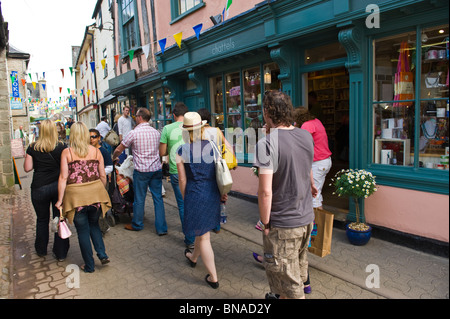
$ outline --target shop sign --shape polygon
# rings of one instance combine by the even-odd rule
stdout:
[[[211,51],[212,55],[217,55],[222,54],[235,49],[236,44],[235,43],[231,38],[227,39],[227,40],[216,43],[211,46]]]

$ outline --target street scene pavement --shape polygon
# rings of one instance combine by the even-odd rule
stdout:
[[[23,159],[18,159],[17,163],[23,189],[17,185],[14,195],[0,195],[2,206],[0,213],[0,266],[2,270],[0,285],[0,297],[12,299],[263,299],[269,288],[263,266],[252,258],[252,252],[262,253],[262,234],[254,227],[259,218],[257,203],[230,196],[227,205],[228,221],[218,234],[210,233],[220,285],[219,289],[211,289],[204,281],[207,271],[200,258],[196,268],[190,268],[184,256],[185,248],[178,211],[170,183],[163,181],[166,190],[165,209],[169,235],[159,236],[155,233],[153,203],[149,192],[146,200],[145,225],[143,231],[127,231],[123,226],[132,219],[126,214],[119,216],[119,222],[104,235],[106,250],[111,262],[103,267],[97,257],[95,273],[82,273],[78,268],[83,262],[78,244],[75,227],[71,225],[70,249],[66,260],[59,262],[51,254],[53,239],[51,235],[47,256],[39,257],[34,250],[35,226],[35,214],[30,198],[30,185],[33,175],[22,172]],[[306,299],[449,299],[449,259],[425,253],[374,238],[366,246],[354,246],[347,242],[344,230],[334,227],[331,254],[323,258],[309,254],[310,273],[312,292]]]

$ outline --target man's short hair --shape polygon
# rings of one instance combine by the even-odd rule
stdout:
[[[136,116],[141,116],[143,120],[147,122],[149,121],[151,117],[150,112],[149,110],[143,107],[142,107],[138,109],[136,113]]]
[[[106,116],[102,116],[101,119],[101,121],[106,121],[107,119],[107,117]]]
[[[177,102],[174,107],[172,112],[176,117],[183,116],[184,116],[184,114],[188,112],[188,107],[182,102]]]

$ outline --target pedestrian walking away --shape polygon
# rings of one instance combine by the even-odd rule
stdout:
[[[130,107],[126,105],[123,109],[123,113],[121,117],[118,119],[117,126],[119,134],[120,141],[121,141],[126,138],[128,134],[132,131],[135,125],[135,123],[130,115]],[[127,147],[124,151],[125,151],[127,155],[130,155],[130,151]]]
[[[183,102],[177,102],[173,110],[173,116],[175,122],[164,126],[161,135],[159,149],[160,156],[163,157],[168,155],[169,159],[169,168],[170,182],[172,186],[179,211],[179,216],[183,226],[184,214],[184,202],[179,185],[179,179],[176,161],[176,152],[180,146],[184,143],[182,136],[182,131],[181,127],[183,123],[185,113],[189,111],[187,107]],[[184,243],[189,248],[193,248],[195,238],[192,236],[185,236]]]
[[[111,207],[110,199],[105,187],[106,185],[106,177],[103,157],[100,151],[90,144],[89,132],[85,124],[81,122],[76,122],[71,127],[69,142],[70,146],[63,151],[61,159],[61,167],[58,185],[58,201],[55,205],[58,209],[62,207],[64,217],[68,219],[69,223],[74,223],[76,227],[80,249],[85,264],[80,267],[85,272],[90,273],[95,271],[95,263],[93,257],[92,244],[102,265],[109,263],[109,259],[107,255],[99,223],[99,218],[101,214],[105,214]]]
[[[100,142],[101,140],[101,144],[111,155],[112,151],[111,146],[103,141],[103,140],[107,134],[111,129],[107,121],[107,117],[106,116],[102,116],[101,120],[95,128],[99,133],[101,137]]]
[[[189,112],[184,115],[183,127],[186,131],[183,133],[186,144],[181,145],[177,152],[177,164],[180,189],[184,199],[184,216],[183,231],[188,236],[195,236],[194,250],[186,249],[184,254],[192,268],[195,267],[199,257],[201,257],[208,272],[205,278],[206,283],[211,287],[215,289],[219,287],[218,277],[215,264],[214,255],[210,239],[210,231],[214,229],[220,222],[220,201],[227,201],[227,194],[221,196],[217,185],[216,178],[214,158],[214,151],[209,140],[203,139],[204,135],[204,126],[207,121],[202,121],[200,115],[195,112]]]
[[[31,198],[33,206],[35,210],[37,219],[36,224],[36,230],[35,249],[38,256],[46,256],[49,239],[50,206],[52,209],[52,218],[60,216],[59,210],[55,205],[58,199],[58,179],[60,171],[60,163],[61,155],[66,146],[65,144],[58,142],[58,136],[57,129],[53,121],[49,120],[45,120],[41,122],[40,137],[37,141],[29,146],[26,153],[27,153],[24,163],[24,169],[26,173],[34,170],[33,179],[31,185]],[[69,238],[65,239],[61,239],[55,231],[52,251],[55,258],[60,261],[66,258],[69,248]]]
[[[316,208],[323,209],[323,204],[322,190],[327,173],[331,170],[332,162],[331,157],[332,153],[329,148],[327,134],[322,122],[313,115],[304,107],[298,107],[294,113],[294,119],[297,127],[307,130],[312,135],[314,143],[314,155],[312,167],[312,171],[315,185],[318,190],[318,194],[313,200],[313,207]]]
[[[133,178],[134,198],[132,223],[125,226],[126,230],[142,230],[144,226],[144,209],[147,190],[149,187],[152,195],[155,212],[155,226],[157,234],[161,236],[167,234],[167,224],[165,216],[165,210],[162,195],[162,166],[159,154],[159,149],[160,133],[149,125],[150,113],[147,108],[139,108],[136,113],[136,119],[137,125],[135,129],[130,132],[116,149],[113,155],[113,161],[117,160],[119,156],[126,148],[131,147],[132,151],[134,167]]]
[[[290,97],[283,92],[275,91],[270,91],[265,94],[263,101],[263,114],[267,129],[269,133],[257,143],[255,161],[254,166],[258,168],[259,175],[258,200],[260,219],[264,226],[263,239],[264,265],[270,288],[272,293],[280,295],[280,298],[304,298],[304,284],[307,280],[308,274],[307,248],[313,225],[314,215],[312,204],[311,195],[316,196],[317,192],[311,173],[311,169],[314,153],[314,145],[312,137],[307,131],[299,129],[291,125],[293,121],[293,107]]]

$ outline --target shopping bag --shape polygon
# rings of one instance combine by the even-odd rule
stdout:
[[[234,154],[233,150],[232,150],[229,148],[227,146],[224,142],[222,145],[222,158],[226,161],[229,171],[237,166],[237,160]]]
[[[227,194],[231,190],[233,182],[232,177],[227,165],[226,161],[222,157],[217,147],[214,142],[210,141],[213,150],[215,166],[216,177],[216,181],[221,195]],[[217,157],[216,155],[217,152]]]
[[[61,217],[58,228],[58,234],[60,238],[65,239],[69,238],[72,234],[64,218]]]
[[[315,236],[311,236],[311,246],[308,248],[309,252],[320,257],[324,257],[331,253],[331,249],[333,226],[334,214],[325,210],[314,208],[315,219],[315,223],[317,228],[317,233]]]
[[[414,99],[414,76],[413,72],[410,72],[409,64],[407,55],[409,50],[407,42],[402,42],[399,55],[399,60],[397,66],[397,72],[394,77],[394,101],[409,100]],[[394,107],[407,106],[411,106],[414,102],[395,102],[393,105]]]

